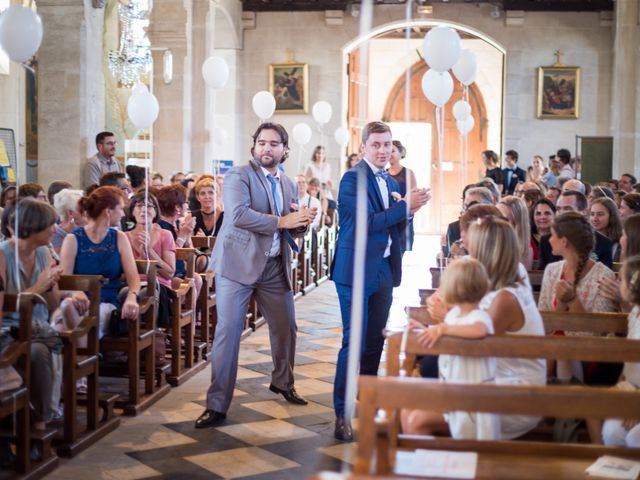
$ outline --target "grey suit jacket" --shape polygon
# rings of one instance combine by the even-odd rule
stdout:
[[[251,160],[248,164],[232,168],[225,174],[223,190],[223,201],[225,212],[222,225],[217,237],[211,260],[214,272],[237,282],[247,285],[255,283],[262,273],[269,257],[274,233],[277,229],[277,218],[271,195],[271,188],[260,167],[255,161]],[[297,186],[286,174],[280,173],[280,182],[283,194],[283,216],[291,212],[290,204],[298,202]],[[281,234],[281,256],[288,286],[291,290],[290,266],[291,262],[291,249]],[[290,230],[292,236],[302,236],[306,232],[306,228]]]

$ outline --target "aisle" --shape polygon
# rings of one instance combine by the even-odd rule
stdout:
[[[268,390],[272,368],[267,327],[262,327],[241,343],[240,366],[234,399],[225,426],[200,431],[193,428],[194,421],[204,409],[205,393],[209,383],[210,369],[206,369],[176,389],[136,419],[123,417],[121,427],[71,461],[63,461],[60,468],[47,478],[56,479],[202,479],[231,478],[258,479],[302,479],[319,470],[341,470],[341,458],[347,458],[353,448],[353,444],[342,444],[333,438],[332,384],[341,332],[338,302],[332,282],[325,283],[295,303],[299,329],[296,365],[296,390],[310,402],[307,406],[293,406]]]
[[[338,470],[351,467],[349,463],[355,444],[344,444],[333,439],[332,387],[337,353],[341,338],[341,326],[337,295],[332,282],[326,282],[295,303],[299,330],[295,373],[297,391],[310,402],[307,406],[294,406],[268,390],[272,368],[267,327],[263,326],[241,343],[238,379],[233,402],[225,426],[197,431],[192,425],[204,408],[206,391],[209,384],[210,368],[205,369],[182,386],[173,389],[167,396],[141,415],[134,418],[122,417],[121,427],[72,460],[62,460],[60,468],[47,478],[64,480],[79,479],[211,479],[228,478],[290,480],[301,480],[321,470]],[[430,283],[427,265],[433,265],[438,242],[436,237],[417,236],[413,251],[404,256],[403,284],[395,290],[389,325],[395,329],[405,325],[404,306],[419,303],[418,289]]]

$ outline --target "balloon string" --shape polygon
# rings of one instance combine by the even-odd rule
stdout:
[[[405,122],[410,124],[411,118],[411,55],[412,51],[411,44],[411,28],[409,25],[412,18],[412,0],[408,0],[406,7],[405,12],[407,26],[405,30],[405,36],[407,48],[407,61],[408,66],[405,73]],[[407,202],[406,212],[407,220],[405,224],[405,249],[409,250],[411,246],[411,239],[410,235],[411,225],[411,196],[406,194]],[[409,174],[405,173],[407,185],[407,193],[410,193],[411,185]],[[412,137],[412,130],[409,130],[409,141]],[[411,140],[407,143],[411,144]]]
[[[436,123],[438,143],[438,164],[439,178],[438,182],[439,198],[438,231],[442,230],[443,207],[444,199],[444,182],[443,167],[444,145],[444,122],[443,107],[436,106]],[[444,266],[442,261],[440,265],[441,274]]]

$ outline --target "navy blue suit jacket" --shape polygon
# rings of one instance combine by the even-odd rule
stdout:
[[[398,226],[407,219],[407,204],[402,200],[396,201],[391,198],[391,192],[399,192],[399,185],[391,176],[387,179],[389,194],[389,208],[385,210],[380,191],[375,176],[367,162],[362,161],[345,173],[340,183],[338,197],[339,229],[331,278],[337,283],[352,286],[355,250],[356,213],[358,172],[364,170],[367,177],[367,238],[365,262],[365,288],[371,287],[376,279],[376,273],[382,264],[389,237],[392,239],[390,259],[394,286],[399,286],[401,279],[402,249],[401,234]]]

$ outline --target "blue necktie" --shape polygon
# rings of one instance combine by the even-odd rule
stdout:
[[[276,185],[279,179],[271,175],[267,175],[266,177],[270,184],[275,208],[275,214],[280,217],[283,211],[282,200],[281,196],[278,194]],[[282,229],[281,233],[293,251],[298,252],[299,250],[298,246],[288,230]]]
[[[375,174],[377,178],[378,177],[379,177],[386,181],[388,180],[389,176],[389,175],[388,171],[384,170],[380,170]]]

